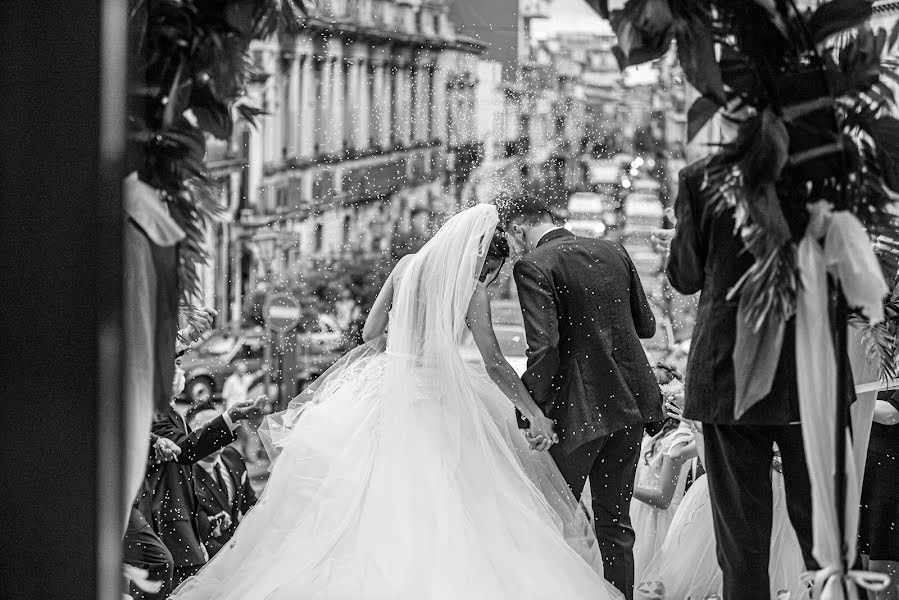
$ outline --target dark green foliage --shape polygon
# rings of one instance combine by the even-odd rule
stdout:
[[[143,181],[161,190],[173,217],[187,234],[179,249],[179,273],[182,313],[190,319],[189,301],[200,293],[197,268],[208,260],[203,245],[207,221],[220,216],[220,207],[210,188],[204,160],[206,134],[221,139],[230,139],[236,115],[251,121],[262,111],[241,102],[250,69],[247,53],[251,42],[268,36],[282,28],[297,28],[306,14],[303,0],[131,0],[129,29],[132,52],[129,77],[129,158]]]
[[[749,319],[757,324],[766,318],[785,319],[794,313],[797,287],[795,245],[807,223],[806,203],[826,199],[838,209],[851,210],[869,231],[888,280],[895,283],[899,265],[899,218],[888,209],[899,197],[899,121],[892,116],[897,101],[891,85],[899,84],[899,22],[889,31],[873,31],[866,23],[873,13],[870,0],[832,0],[800,12],[793,0],[629,0],[619,9],[610,11],[606,0],[594,0],[589,4],[612,23],[620,42],[617,54],[622,67],[662,56],[674,38],[686,79],[702,94],[688,112],[688,137],[692,139],[721,108],[741,113],[738,139],[723,148],[702,189],[719,211],[735,207],[736,225],[756,263],[732,291],[750,304]],[[884,352],[894,347],[893,338],[877,328],[871,330],[872,347]]]

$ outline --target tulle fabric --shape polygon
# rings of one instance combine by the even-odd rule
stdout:
[[[531,452],[517,427],[512,404],[488,377],[482,365],[462,362],[458,348],[465,330],[465,314],[497,219],[494,207],[481,206],[456,215],[397,275],[387,337],[352,351],[279,414],[268,418],[262,429],[264,442],[274,459],[271,476],[258,504],[246,516],[228,547],[174,593],[178,600],[277,600],[290,598],[341,600],[439,600],[567,597],[601,600],[621,597],[602,577],[602,563],[594,533],[549,455]]]
[[[634,573],[635,581],[640,581],[644,570],[663,543],[679,506],[684,496],[687,476],[691,464],[687,461],[681,467],[672,500],[667,509],[655,507],[635,499],[631,500],[630,509],[631,523],[635,533],[634,554]],[[669,432],[663,439],[659,440],[659,445],[646,465],[645,457],[653,442],[653,438],[648,436],[644,437],[636,477],[637,486],[649,489],[657,489],[661,486],[660,473],[664,458],[670,455],[672,449],[681,444],[687,444],[693,441],[693,434],[687,429],[679,428]]]
[[[687,492],[671,524],[664,542],[645,570],[635,590],[635,600],[684,600],[688,598],[699,600],[713,594],[722,595],[723,575],[717,562],[716,547],[707,477],[701,475]],[[798,540],[788,518],[783,475],[772,469],[773,509],[770,564],[771,600],[776,599],[779,591],[788,590],[792,600],[804,599],[805,587],[800,580],[804,567]]]

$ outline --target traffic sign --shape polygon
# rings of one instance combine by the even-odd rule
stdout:
[[[300,323],[302,312],[299,301],[291,294],[286,292],[279,292],[273,294],[268,297],[264,305],[263,316],[266,326],[270,329],[281,333],[285,333],[295,328]]]

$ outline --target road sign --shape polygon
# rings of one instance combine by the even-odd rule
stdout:
[[[299,301],[291,294],[286,292],[273,293],[268,297],[265,303],[263,313],[263,317],[268,328],[281,333],[285,333],[295,328],[299,323],[301,318],[302,312]]]

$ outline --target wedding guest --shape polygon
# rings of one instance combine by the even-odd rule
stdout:
[[[670,600],[728,598],[724,590],[723,574],[716,558],[716,540],[712,514],[714,504],[710,497],[710,482],[704,474],[698,478],[686,494],[677,511],[661,546],[645,569],[635,591],[635,600]],[[765,482],[759,482],[755,491],[760,491],[770,486],[773,490],[772,503],[772,532],[769,549],[770,588],[757,599],[786,600],[804,598],[805,587],[801,580],[804,564],[798,542],[787,513],[785,483],[779,458],[774,458]],[[701,449],[702,430],[694,431]]]
[[[199,505],[193,483],[192,464],[234,441],[239,422],[263,411],[267,401],[263,395],[254,401],[236,405],[199,430],[192,431],[172,404],[154,418],[152,432],[157,436],[174,442],[180,450],[174,462],[161,463],[148,470],[146,481],[147,497],[143,499],[144,515],[172,555],[174,561],[173,587],[197,571],[208,559],[208,553],[200,540],[198,519]],[[179,359],[176,364],[175,398],[182,391],[184,383],[184,374]]]
[[[335,316],[335,320],[340,328],[345,331],[349,329],[352,323],[361,317],[361,309],[349,289],[345,288],[341,290],[339,297],[334,306]]]
[[[243,361],[238,361],[235,365],[235,372],[225,380],[222,394],[224,402],[224,408],[227,410],[236,405],[247,401],[251,390],[258,382],[265,372],[264,368],[252,373],[248,371],[247,364]],[[236,444],[243,456],[247,459],[256,462],[259,452],[259,443],[256,431],[260,423],[254,419],[250,419],[245,425],[236,431],[237,440]]]
[[[149,496],[145,478],[142,483],[142,488],[132,507],[123,542],[123,563],[145,571],[143,587],[136,581],[129,581],[129,592],[133,600],[160,600],[166,597],[171,589],[173,575],[174,561],[170,552],[156,533],[150,526],[144,514],[149,512]],[[170,440],[151,434],[150,456],[148,458],[148,468],[155,464],[175,460],[180,452],[180,448]],[[142,588],[151,588],[158,586],[156,591],[148,591]]]
[[[193,466],[194,482],[200,509],[199,523],[201,539],[211,558],[230,540],[243,516],[255,505],[257,499],[249,479],[245,462],[240,453],[230,445],[201,459]],[[200,429],[220,416],[220,410],[210,403],[203,403],[195,406],[188,413],[186,419],[189,427],[195,430]]]
[[[660,363],[652,369],[662,392],[668,416],[655,434],[644,436],[635,481],[633,500],[630,507],[630,514],[636,537],[634,548],[635,566],[635,581],[639,582],[644,568],[663,542],[671,521],[686,490],[691,474],[691,464],[697,455],[692,429],[689,423],[682,420],[678,404],[682,402],[684,389],[681,376],[673,367]]]
[[[264,374],[264,368],[254,372],[249,372],[247,365],[244,361],[237,361],[234,366],[234,372],[227,377],[223,385],[222,396],[226,410],[236,405],[247,401],[249,392],[256,380]]]
[[[891,578],[890,586],[885,590],[876,593],[876,600],[899,600],[899,390],[880,393],[877,400],[868,449],[861,500],[859,550],[869,563],[870,570],[888,574]]]
[[[756,600],[769,596],[769,564],[774,490],[769,475],[775,442],[780,449],[783,463],[783,476],[790,519],[797,534],[807,568],[815,570],[819,567],[812,554],[811,490],[800,424],[794,343],[795,319],[786,322],[781,353],[774,357],[776,368],[770,392],[738,419],[735,415],[736,395],[734,353],[738,322],[738,302],[728,299],[728,293],[754,262],[734,227],[734,208],[719,211],[711,198],[702,191],[707,170],[721,159],[718,154],[682,169],[675,209],[677,222],[666,271],[672,285],[678,292],[689,295],[701,291],[687,371],[684,417],[702,423],[706,458],[703,462],[708,475],[718,559],[723,571],[723,597],[729,600]]]
[[[697,456],[696,445],[691,426],[671,417],[665,423],[661,432],[652,437],[646,436],[643,441],[630,511],[631,521],[635,532],[634,555],[634,565],[635,581],[640,582],[644,570],[663,542],[676,512],[684,496],[691,465],[690,461]]]

